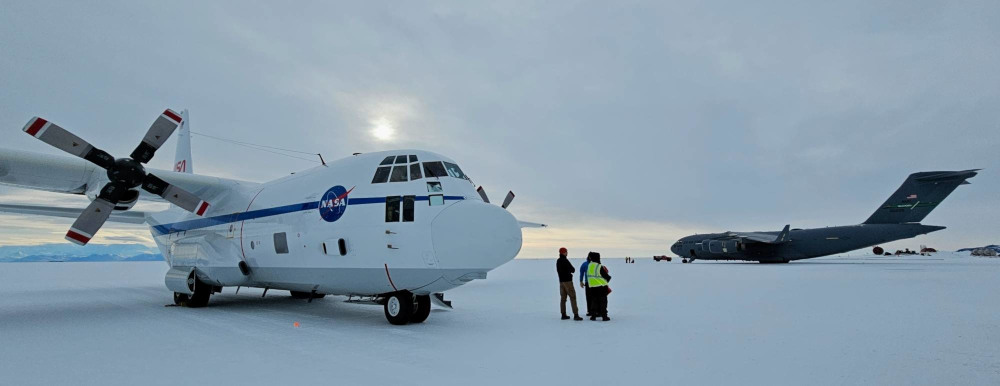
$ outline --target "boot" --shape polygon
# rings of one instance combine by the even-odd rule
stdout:
[[[561,320],[567,320],[571,318],[567,315],[562,313]]]
[[[606,315],[602,317],[602,321],[610,321],[611,319],[607,316]]]
[[[575,314],[573,318],[574,321],[580,321],[585,320],[577,314]]]
[[[591,321],[595,321],[597,317],[596,315],[592,315],[590,318]]]

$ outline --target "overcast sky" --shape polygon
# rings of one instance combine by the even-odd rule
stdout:
[[[888,246],[903,248],[925,244],[946,249],[1000,242],[1000,1],[873,1],[521,2],[270,2],[66,2],[0,0],[0,146],[49,153],[58,151],[19,132],[30,116],[44,115],[117,155],[129,152],[162,108],[189,109],[193,131],[323,154],[328,160],[360,152],[416,147],[449,155],[495,197],[512,188],[519,196],[510,209],[522,220],[550,223],[547,230],[525,230],[523,257],[551,256],[562,245],[576,255],[593,249],[612,256],[662,254],[680,236],[699,232],[856,224],[865,220],[912,171],[986,169],[951,196],[923,222],[949,229]],[[311,162],[280,157],[195,136],[193,150],[197,173],[264,182],[315,165]],[[0,244],[60,241],[71,221],[0,215]],[[107,226],[95,242],[151,242],[143,227]],[[0,190],[0,202],[86,203],[61,196],[40,196],[8,188]],[[395,130],[390,139],[380,139],[371,132],[380,125]],[[168,168],[173,154],[153,160],[154,167]]]

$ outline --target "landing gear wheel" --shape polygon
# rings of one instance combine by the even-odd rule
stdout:
[[[431,311],[431,304],[430,295],[418,295],[414,297],[414,308],[413,313],[409,319],[409,323],[422,323],[428,318]]]
[[[682,263],[688,263],[690,262],[686,259],[682,259]]]
[[[404,325],[409,322],[414,312],[414,301],[413,296],[410,292],[404,291],[389,294],[384,303],[384,312],[387,319],[392,325]]]
[[[320,299],[324,298],[327,294],[318,293],[314,294],[310,292],[289,291],[292,298],[299,299]]]
[[[210,296],[214,291],[214,287],[198,280],[196,276],[192,272],[192,277],[188,278],[189,282],[193,287],[193,294],[189,295],[181,293],[174,293],[174,301],[175,305],[191,308],[199,308],[207,306]]]

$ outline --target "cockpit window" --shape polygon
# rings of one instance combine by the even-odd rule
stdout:
[[[386,166],[384,167],[379,167],[376,171],[375,175],[371,183],[384,183],[388,181],[391,167]]]
[[[412,163],[417,162],[418,160],[417,156],[415,155],[409,155],[409,162]]]
[[[400,156],[396,156],[395,163],[396,164],[403,164],[407,163],[408,157],[407,155],[398,155]]]
[[[424,172],[425,177],[444,177],[448,176],[446,171],[442,162],[424,162]]]
[[[449,176],[457,178],[466,179],[466,175],[462,171],[457,164],[446,162],[444,162],[445,167]]]
[[[394,162],[395,156],[388,156],[379,164],[382,165],[390,165]]]
[[[422,178],[421,170],[420,165],[419,163],[414,163],[409,166],[410,170],[410,180],[412,181],[417,180]]]
[[[389,182],[403,182],[407,181],[407,165],[398,165],[393,167]]]

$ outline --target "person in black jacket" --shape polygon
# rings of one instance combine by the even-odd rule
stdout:
[[[562,321],[570,319],[566,312],[566,304],[567,296],[570,300],[574,315],[573,319],[577,321],[583,320],[578,313],[578,308],[576,298],[576,292],[573,283],[573,274],[575,270],[574,266],[569,262],[567,257],[568,251],[566,248],[560,248],[556,266],[560,284],[560,308]]]

